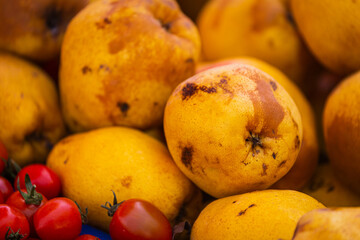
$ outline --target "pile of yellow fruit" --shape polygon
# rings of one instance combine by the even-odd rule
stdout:
[[[360,239],[360,0],[177,0],[62,0],[56,1],[0,0],[0,141],[4,143],[12,159],[22,166],[37,162],[44,163],[59,175],[63,186],[63,195],[88,208],[89,224],[108,232],[110,219],[100,205],[112,198],[113,190],[119,200],[134,198],[147,200],[160,209],[173,225],[185,219],[192,224],[191,240],[276,239]]]

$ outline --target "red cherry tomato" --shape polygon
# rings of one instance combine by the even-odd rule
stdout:
[[[36,211],[48,201],[47,198],[40,193],[37,194],[41,194],[42,198],[39,205],[33,204],[28,204],[26,203],[24,197],[19,193],[21,192],[17,191],[10,195],[10,197],[6,200],[6,204],[8,204],[8,205],[16,208],[19,210],[30,220],[33,215]],[[26,192],[25,188],[21,190],[24,192]]]
[[[51,199],[60,195],[61,189],[61,184],[60,179],[56,173],[52,170],[46,166],[42,164],[32,164],[23,168],[17,175],[14,182],[14,186],[16,187],[18,177],[20,181],[20,187],[25,189],[25,178],[26,172],[30,177],[31,181],[36,187],[37,192],[42,193],[47,199]]]
[[[3,159],[6,160],[8,159],[8,153],[6,149],[4,144],[0,141],[0,174],[2,173],[5,167],[5,161],[4,163]]]
[[[152,204],[146,201],[139,199],[129,199],[120,204],[112,218],[109,229],[110,231],[110,235],[113,240],[131,240],[135,239],[140,240],[171,240],[172,236],[172,229],[170,224],[168,220],[161,211]]]
[[[1,176],[0,177],[0,191],[3,195],[4,199],[5,202],[6,200],[14,191],[14,190],[10,182],[5,178]]]
[[[92,235],[88,234],[86,234],[78,236],[75,240],[101,240],[101,239]]]
[[[5,200],[3,195],[0,191],[0,204],[6,203],[5,202]]]
[[[33,216],[33,222],[37,235],[43,240],[72,240],[80,234],[82,226],[82,221],[80,212],[76,204],[71,200],[67,198],[62,197],[58,197],[50,200],[37,210],[37,211]]]
[[[24,235],[22,239],[27,239],[29,236],[29,224],[27,218],[17,209],[12,207],[5,204],[0,204],[0,240],[5,240],[6,233],[8,232],[10,226],[11,230],[9,232],[10,235],[13,231],[15,234],[19,230],[18,234]],[[10,239],[16,239],[14,238],[7,238]]]

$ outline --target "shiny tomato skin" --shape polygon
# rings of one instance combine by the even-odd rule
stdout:
[[[48,201],[46,197],[42,195],[43,199],[40,204],[41,205],[27,204],[26,204],[24,199],[18,190],[17,192],[12,193],[8,199],[6,200],[6,204],[8,204],[8,205],[16,208],[19,210],[30,220],[30,219],[36,211]],[[26,190],[24,189],[20,189],[24,192],[26,192]]]
[[[32,184],[36,185],[36,191],[43,194],[47,199],[51,199],[59,196],[61,192],[61,184],[59,176],[52,170],[45,165],[41,164],[32,164],[23,168],[17,175],[14,182],[14,187],[18,186],[17,185],[17,179],[20,178],[20,187],[25,189],[25,174],[28,173]]]
[[[9,226],[15,232],[19,230],[19,233],[23,235],[25,237],[21,239],[27,239],[29,236],[30,230],[28,221],[26,217],[17,209],[12,207],[5,204],[0,204],[0,240],[5,240],[5,236],[7,231],[8,231]]]
[[[6,203],[5,202],[5,200],[3,195],[0,191],[0,204]]]
[[[6,200],[6,204],[13,207],[18,209],[19,210],[25,215],[29,222],[30,228],[30,232],[32,236],[36,236],[36,231],[35,231],[32,218],[35,212],[48,201],[45,196],[41,194],[43,198],[40,204],[41,205],[27,204],[22,196],[19,191],[17,191],[10,195],[10,197]],[[26,189],[22,189],[23,192],[26,192]]]
[[[84,234],[79,236],[74,240],[101,240],[101,239],[92,235],[88,234]]]
[[[5,178],[1,176],[0,177],[0,191],[3,195],[4,199],[5,202],[9,196],[14,192],[14,190],[10,182]]]
[[[3,159],[7,160],[8,158],[8,153],[6,149],[4,144],[0,141],[0,174],[2,173],[5,167],[5,161],[4,163]]]
[[[118,208],[112,218],[110,225],[110,235],[113,240],[171,240],[172,234],[172,229],[170,224],[168,220],[161,211],[152,204],[146,201],[139,199],[130,199],[123,202]]]
[[[82,226],[82,222],[81,215],[77,206],[73,201],[67,198],[63,197],[58,197],[50,200],[37,210],[37,211],[33,216],[33,222],[36,232],[40,239],[45,240],[73,240],[80,234]]]

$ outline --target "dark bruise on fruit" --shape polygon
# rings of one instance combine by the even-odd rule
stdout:
[[[273,152],[272,155],[273,159],[276,159],[276,153]]]
[[[267,172],[266,172],[268,168],[268,164],[267,166],[264,162],[262,165],[263,173],[262,171],[261,176],[266,176],[267,174]]]
[[[279,163],[278,168],[282,167],[286,162],[286,160],[283,160],[283,161]]]
[[[296,135],[295,142],[295,149],[298,149],[300,146],[300,140],[298,135]]]
[[[123,178],[120,180],[121,185],[126,188],[129,188],[132,182],[132,176],[127,176]]]
[[[126,116],[128,111],[130,107],[128,103],[124,102],[117,102],[117,106],[123,114],[123,116]]]
[[[199,86],[197,84],[193,83],[187,83],[182,89],[182,100],[186,100],[193,96],[195,94],[200,90],[200,91],[205,92],[210,94],[212,93],[216,93],[217,91],[215,87]]]
[[[189,58],[184,61],[187,63],[193,63],[194,61],[194,59],[193,58]]]
[[[112,21],[108,18],[106,17],[102,19],[103,20],[95,23],[95,24],[98,29],[103,29],[108,25],[112,23]]]
[[[242,75],[247,77],[251,80],[256,84],[256,92],[249,92],[248,95],[253,104],[254,110],[254,115],[251,121],[250,120],[247,129],[250,131],[257,128],[260,122],[264,122],[262,128],[258,134],[262,136],[271,137],[277,137],[277,129],[279,125],[282,121],[285,115],[284,109],[277,100],[274,95],[273,87],[268,83],[273,80],[270,77],[255,69],[244,66],[237,68],[236,71]]]
[[[92,71],[92,69],[90,67],[86,66],[85,65],[82,69],[82,73],[85,74],[89,73],[87,72],[91,73]]]
[[[250,205],[245,209],[240,211],[237,216],[241,216],[245,214],[248,209],[253,207],[257,205],[256,204],[252,204]]]
[[[189,169],[192,171],[192,159],[194,150],[192,146],[187,146],[182,149],[181,158],[182,163]]]
[[[273,90],[276,91],[277,89],[277,84],[273,81],[270,80],[270,84]]]

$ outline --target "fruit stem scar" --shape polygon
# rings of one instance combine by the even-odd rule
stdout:
[[[251,145],[253,152],[257,146],[260,146],[258,147],[263,148],[262,141],[261,143],[260,136],[258,134],[254,134],[250,131],[249,130],[250,136],[244,140],[247,142],[249,142],[253,145]]]

